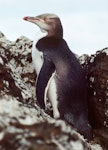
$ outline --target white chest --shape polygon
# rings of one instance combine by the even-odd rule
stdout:
[[[36,49],[35,45],[32,50],[32,57],[33,65],[37,75],[39,75],[39,73],[42,67],[43,63],[43,53],[38,51],[38,49]]]
[[[39,51],[36,47],[36,45],[39,40],[47,35],[47,33],[45,33],[39,32],[36,36],[34,41],[33,44],[32,53],[32,57],[33,65],[35,69],[37,75],[39,75],[39,73],[42,67],[44,59],[43,58],[43,53]]]

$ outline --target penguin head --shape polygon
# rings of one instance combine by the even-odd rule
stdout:
[[[63,30],[61,22],[58,16],[54,14],[53,14],[45,13],[47,14],[43,14],[33,17],[27,16],[23,18],[25,20],[31,22],[35,24],[40,28],[41,32],[47,32],[47,36],[50,37],[52,36],[61,37],[62,39],[63,35]]]

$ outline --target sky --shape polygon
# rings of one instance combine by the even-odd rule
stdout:
[[[29,22],[24,21],[22,18],[25,16],[36,16],[40,14],[47,13],[53,13],[57,14],[60,18],[63,26],[64,32],[64,38],[67,42],[71,50],[75,53],[79,55],[85,54],[89,54],[89,55],[93,54],[98,50],[100,50],[106,47],[108,47],[108,0],[0,0],[0,31],[5,34],[5,35],[9,40],[14,41],[19,37],[21,36],[25,36],[32,40],[33,40],[39,29],[36,25],[32,24]]]

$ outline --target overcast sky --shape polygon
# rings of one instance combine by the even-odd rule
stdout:
[[[37,26],[28,22],[24,21],[22,18],[25,16],[34,16],[45,13],[54,13],[60,16],[64,29],[64,38],[67,42],[71,50],[79,55],[86,53],[87,54],[94,54],[95,52],[96,51],[106,47],[108,47],[108,0],[0,0],[0,31],[2,31],[8,39],[13,41],[15,40],[22,35],[26,36],[32,40],[37,32],[39,30]]]

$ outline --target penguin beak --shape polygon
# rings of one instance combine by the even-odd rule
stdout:
[[[27,16],[23,18],[23,20],[28,21],[34,23],[35,23],[41,19],[38,19],[40,18]]]
[[[31,22],[35,24],[40,28],[42,32],[47,32],[47,31],[49,27],[46,23],[44,18],[38,17],[40,16],[35,17],[31,17],[27,16],[23,18],[23,20]]]

